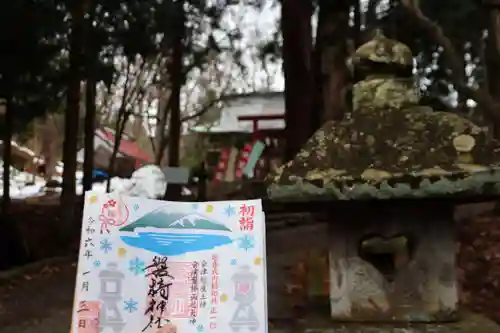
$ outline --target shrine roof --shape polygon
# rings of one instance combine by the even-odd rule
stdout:
[[[203,124],[190,128],[190,131],[198,133],[208,133],[212,134],[231,133],[253,133],[253,125],[251,121],[241,121],[237,118],[246,117],[256,117],[260,116],[264,117],[272,115],[284,115],[284,100],[282,92],[270,92],[268,93],[259,93],[234,95],[224,98],[224,102],[220,112],[220,116],[212,123]],[[285,123],[283,119],[264,119],[259,121],[259,129],[273,131],[285,129]]]

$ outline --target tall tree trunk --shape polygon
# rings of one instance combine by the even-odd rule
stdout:
[[[62,209],[61,210],[64,223],[63,239],[66,239],[72,231],[72,227],[71,223],[74,218],[76,199],[76,180],[75,175],[77,168],[77,163],[76,159],[77,155],[80,102],[80,94],[82,55],[82,38],[84,15],[84,3],[79,1],[72,1],[70,6],[71,20],[71,25],[69,57],[68,90],[67,88],[67,103],[65,113],[65,125],[63,149],[63,161],[64,165],[63,176],[63,182],[61,200]]]
[[[84,172],[83,181],[83,190],[86,191],[92,190],[92,186],[94,163],[94,141],[96,117],[96,103],[95,105],[96,88],[95,75],[88,73],[86,85],[86,111],[84,125],[84,161],[83,168]]]
[[[351,1],[347,0],[331,1],[323,0],[319,2],[319,12],[315,52],[316,60],[316,83],[315,88],[321,95],[315,98],[320,99],[319,106],[322,116],[322,122],[329,120],[339,120],[343,117],[344,109],[343,92],[349,77],[346,61],[348,57],[349,19],[351,7]]]
[[[172,85],[172,91],[169,99],[170,109],[168,145],[169,143],[168,156],[168,165],[174,167],[179,166],[180,154],[181,119],[181,111],[180,107],[181,89],[184,83],[184,69],[183,65],[185,28],[185,14],[183,6],[183,1],[179,1],[177,7],[177,11],[176,20],[178,20],[174,26],[174,30],[177,34],[174,42],[171,62],[170,63],[169,73],[171,73]],[[167,200],[175,201],[181,199],[181,185],[175,184],[168,184],[165,196]]]
[[[86,22],[86,33],[85,38],[86,50],[86,64],[85,69],[86,75],[85,98],[84,140],[84,152],[83,175],[83,190],[86,191],[92,190],[92,186],[94,163],[94,140],[96,120],[96,105],[95,101],[96,97],[96,69],[98,58],[98,48],[95,44],[93,23],[95,14],[95,8],[94,1],[89,0],[85,2],[88,6],[87,10],[88,16]]]
[[[126,124],[128,121],[130,116],[130,112],[124,110],[125,106],[122,106],[122,108],[119,112],[117,118],[115,128],[115,137],[114,144],[111,157],[110,158],[108,168],[108,177],[106,187],[106,192],[110,192],[111,186],[111,179],[114,174],[115,166],[118,155],[123,133],[125,129]]]
[[[172,99],[171,91],[163,89],[167,82],[168,78],[163,79],[165,80],[161,80],[160,94],[159,98],[158,109],[157,125],[155,129],[154,147],[155,155],[154,163],[160,167],[164,156],[165,149],[168,136],[165,132],[166,127]]]
[[[352,40],[353,42],[351,46],[352,48],[353,49],[357,48],[361,43],[361,37],[362,15],[362,11],[361,7],[360,0],[354,0],[352,8],[353,14],[352,36]],[[355,50],[350,50],[350,51],[354,51]]]
[[[2,209],[2,218],[1,222],[2,228],[2,232],[0,236],[0,271],[4,269],[8,269],[16,265],[25,264],[29,254],[25,245],[25,241],[19,227],[19,223],[10,217],[10,171],[12,146],[11,143],[13,131],[12,130],[14,117],[13,102],[13,91],[9,84],[5,90],[5,114],[4,118],[5,122],[5,130],[3,136],[3,186]],[[12,83],[11,79],[6,81]]]
[[[7,21],[14,26],[7,25],[11,33],[10,37],[2,41],[4,48],[1,58],[3,67],[1,68],[0,81],[0,98],[4,99],[5,105],[0,106],[5,108],[3,116],[4,120],[4,132],[2,136],[3,144],[3,193],[1,206],[2,210],[2,218],[0,222],[3,230],[0,234],[0,270],[8,269],[16,265],[25,264],[28,257],[27,249],[19,227],[19,223],[10,217],[10,169],[12,153],[12,141],[15,112],[15,93],[17,92],[16,85],[18,77],[15,69],[18,62],[19,54],[16,54],[16,38],[19,38],[15,32],[18,27],[14,24],[25,21],[18,17],[15,19]],[[8,15],[17,15],[17,9]]]
[[[11,144],[13,133],[13,114],[12,91],[9,91],[6,96],[5,117],[5,126],[3,138],[3,186],[2,207],[2,211],[5,216],[9,215],[10,211],[10,204],[11,200],[10,193],[10,169],[12,157],[12,142]]]
[[[500,2],[493,0],[484,0],[485,5],[488,18],[488,35],[486,41],[485,57],[488,82],[488,90],[490,94],[495,101],[500,102],[500,76],[497,74],[500,73]],[[500,124],[492,120],[493,125],[493,131],[496,137],[500,137]]]
[[[285,120],[286,124],[285,135],[286,139],[285,154],[285,160],[291,160],[314,131],[314,127],[312,123],[313,101],[314,101],[313,91],[313,75],[311,67],[312,45],[312,32],[311,19],[313,7],[310,0],[283,0],[281,9],[282,13],[281,26],[283,38],[283,65],[285,81]]]
[[[382,0],[369,0],[366,6],[366,11],[364,14],[364,19],[365,31],[370,31],[377,27],[378,21],[377,12],[377,8],[381,1]]]
[[[37,137],[37,139],[41,144],[41,155],[43,156],[45,164],[45,174],[44,176],[47,181],[51,179],[55,172],[56,167],[58,159],[57,156],[57,150],[59,142],[60,136],[57,129],[54,118],[54,115],[48,115],[45,120],[41,122],[37,122],[36,126],[36,130],[40,131],[39,135],[39,141]]]

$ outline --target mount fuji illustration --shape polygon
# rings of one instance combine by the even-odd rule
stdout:
[[[153,252],[160,255],[173,256],[193,252],[213,249],[213,248],[231,243],[232,239],[229,237],[231,230],[223,224],[200,214],[196,213],[184,213],[172,212],[169,206],[160,208],[145,215],[129,225],[119,228],[122,233],[121,240],[128,245],[133,247],[140,248]]]

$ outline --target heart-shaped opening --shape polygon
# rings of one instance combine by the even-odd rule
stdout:
[[[370,263],[385,277],[387,281],[392,282],[397,271],[408,264],[412,260],[414,245],[414,239],[408,235],[400,234],[387,238],[380,235],[372,234],[362,237],[359,243],[358,254],[360,258]]]
[[[246,296],[249,293],[250,289],[251,288],[249,283],[237,283],[237,291],[238,293]]]

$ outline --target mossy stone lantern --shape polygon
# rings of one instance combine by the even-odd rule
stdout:
[[[468,332],[473,329],[481,333],[485,327],[491,332],[500,331],[493,323],[459,322],[457,282],[455,274],[455,250],[453,208],[457,201],[500,193],[500,143],[492,139],[485,130],[466,119],[454,114],[435,111],[419,104],[419,93],[412,73],[413,59],[410,48],[379,33],[376,37],[356,51],[352,60],[356,82],[353,87],[352,111],[340,122],[328,122],[315,133],[293,160],[284,165],[269,177],[268,195],[272,201],[293,202],[323,202],[333,212],[329,226],[330,306],[331,316],[335,322],[378,323],[366,328],[370,332],[386,332],[397,326],[412,327],[423,325],[425,332]],[[359,326],[350,331],[348,324],[342,324],[345,331],[366,332]],[[416,329],[396,332],[421,332]]]

